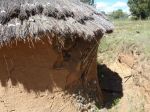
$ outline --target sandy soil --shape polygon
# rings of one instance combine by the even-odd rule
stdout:
[[[70,98],[69,100],[69,94],[68,96],[63,92],[58,89],[56,90],[58,91],[53,93],[48,91],[35,93],[33,91],[29,93],[24,89],[23,85],[19,84],[16,86],[12,86],[11,81],[8,81],[7,88],[5,87],[0,86],[0,112],[77,112],[76,108],[72,105],[71,100]]]
[[[150,84],[149,77],[150,69],[149,62],[150,60],[145,58],[141,55],[143,54],[136,56],[138,55],[124,54],[120,53],[120,54],[117,58],[117,60],[112,63],[108,62],[104,62],[104,63],[113,74],[114,72],[116,73],[111,75],[116,75],[122,78],[122,83],[120,83],[120,86],[122,86],[122,93],[121,97],[116,97],[112,102],[111,107],[107,108],[107,107],[108,106],[104,107],[108,109],[109,112],[149,112],[150,108],[150,101],[149,103],[150,95],[150,86],[147,86]],[[111,92],[111,97],[116,95],[116,93],[115,92]],[[116,87],[115,85],[115,89],[118,89],[117,85]],[[113,87],[113,83],[111,87],[112,89]],[[109,104],[109,101],[108,102]]]
[[[20,48],[5,48],[0,50],[0,104],[0,112],[76,112],[76,109],[72,103],[69,94],[63,93],[66,91],[63,91],[65,88],[67,74],[70,72],[64,69],[58,70],[51,69],[53,68],[53,62],[54,64],[56,59],[57,61],[57,56],[55,52],[53,51],[49,51],[52,49],[47,49],[47,45],[40,46],[39,44],[39,48],[35,49],[34,48],[30,49],[25,46],[20,46]]]

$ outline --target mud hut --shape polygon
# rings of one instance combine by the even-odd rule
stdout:
[[[82,3],[77,0],[0,0],[0,77],[1,87],[7,87],[10,80],[12,86],[17,86],[18,84],[22,84],[24,89],[28,92],[39,92],[39,91],[43,92],[47,90],[51,92],[59,89],[64,90],[66,89],[71,90],[75,88],[82,87],[86,88],[90,90],[99,91],[94,93],[100,93],[100,90],[97,78],[97,65],[96,60],[99,41],[102,37],[104,33],[109,33],[113,31],[113,25],[109,21],[103,14],[97,13],[92,7]]]

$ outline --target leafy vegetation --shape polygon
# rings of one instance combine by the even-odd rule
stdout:
[[[112,19],[124,19],[128,18],[128,14],[125,13],[125,11],[124,13],[122,9],[117,9],[119,10],[113,11],[113,12],[109,14],[109,17]]]
[[[149,15],[150,17],[150,0],[128,0],[128,5],[130,8],[130,10],[133,16],[136,16],[137,18],[146,19]]]
[[[112,106],[115,106],[119,103],[120,99],[118,98],[119,99],[115,99],[113,102]]]

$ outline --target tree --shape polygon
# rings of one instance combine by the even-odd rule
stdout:
[[[149,15],[150,17],[150,0],[128,0],[128,5],[130,9],[132,15],[138,17],[136,18],[146,19]]]
[[[81,0],[81,2],[87,3],[91,5],[94,5],[94,0]]]
[[[110,18],[115,19],[122,19],[127,17],[128,15],[121,10],[123,9],[119,9],[115,11],[113,11],[113,12],[109,14]]]

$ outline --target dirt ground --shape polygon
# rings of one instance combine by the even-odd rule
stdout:
[[[76,112],[76,109],[72,103],[70,96],[70,95],[64,92],[66,82],[66,78],[65,74],[68,74],[68,71],[63,69],[58,71],[53,69],[52,70],[53,62],[54,64],[57,57],[56,55],[53,51],[49,51],[52,49],[47,49],[47,45],[40,46],[39,44],[39,48],[35,49],[34,48],[30,49],[23,45],[18,48],[15,47],[11,49],[10,48],[2,49],[0,51],[0,105],[0,112]],[[64,75],[59,75],[62,74]]]
[[[42,92],[35,94],[34,92],[28,93],[24,90],[23,86],[19,84],[17,86],[13,87],[11,83],[10,80],[7,88],[1,87],[0,92],[0,112],[77,112],[76,108],[72,105],[71,100],[67,100],[69,99],[69,95],[67,98],[67,95],[61,91],[57,90],[57,92],[53,93],[46,91],[47,92]],[[65,94],[65,97],[63,97],[64,95]]]
[[[99,75],[104,74],[102,80],[108,81],[102,84],[103,92],[106,96],[107,97],[106,102],[106,104],[104,108],[107,108],[107,111],[112,112],[149,112],[150,108],[150,101],[149,103],[150,95],[150,88],[149,84],[150,84],[149,76],[150,70],[150,66],[149,64],[150,60],[145,58],[144,57],[142,54],[134,55],[124,53],[120,53],[114,62],[104,62],[105,68],[107,67],[107,72],[106,69],[101,69],[102,71],[103,72]],[[113,76],[114,77],[119,77],[114,80]],[[107,74],[111,75],[110,76],[105,75]],[[120,81],[120,83],[117,83],[117,81]],[[112,72],[108,72],[108,69],[110,71]]]
[[[100,67],[99,71],[101,71],[99,75],[102,77],[100,77],[102,84],[103,90],[107,96],[105,110],[109,111],[110,112],[149,112],[150,110],[150,85],[150,42],[150,33],[149,31],[150,27],[149,20],[145,21],[139,21],[141,20],[136,21],[124,20],[114,20],[115,29],[113,33],[108,35],[105,35],[101,42],[99,49],[98,56],[98,61],[100,65]],[[103,78],[106,81],[102,81]],[[106,77],[103,76],[108,76]],[[108,82],[106,83],[103,82]]]

